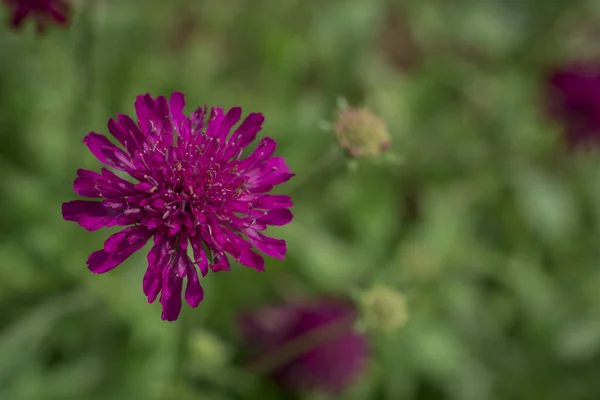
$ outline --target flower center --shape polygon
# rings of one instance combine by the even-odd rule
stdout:
[[[184,152],[178,156],[181,151],[181,147],[169,147],[165,152],[154,149],[151,154],[147,153],[142,155],[144,164],[149,167],[148,173],[143,176],[143,180],[152,185],[143,198],[134,198],[130,207],[125,213],[145,214],[140,218],[140,224],[144,225],[151,229],[165,229],[173,236],[183,229],[193,236],[199,224],[210,218],[215,218],[224,222],[231,222],[231,215],[224,206],[228,201],[235,200],[245,192],[246,180],[238,175],[236,161],[227,164],[224,168],[219,161],[214,161],[213,157],[204,157],[201,152]],[[165,161],[153,165],[149,160],[156,161],[156,155],[162,155]],[[176,162],[167,163],[169,150]]]

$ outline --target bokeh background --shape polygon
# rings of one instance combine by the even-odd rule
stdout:
[[[600,399],[600,159],[592,152],[566,151],[561,128],[543,113],[545,76],[549,67],[574,59],[589,61],[600,54],[600,2],[593,0],[314,0],[292,1],[258,0],[79,0],[70,26],[36,36],[31,25],[16,33],[9,27],[7,10],[1,6],[0,49],[0,400],[84,399],[181,399],[323,399],[334,395],[283,391],[267,378],[244,369],[235,318],[241,310],[292,299],[327,294],[360,299],[362,292],[383,283],[407,298],[409,322],[391,333],[367,332],[372,349],[367,368],[339,399],[491,400],[521,399],[569,400]],[[77,168],[97,169],[100,165],[80,141],[90,130],[106,133],[106,121],[118,112],[132,114],[134,97],[145,92],[168,95],[174,89],[186,93],[189,111],[194,105],[242,106],[245,112],[258,111],[267,116],[262,134],[274,137],[297,176],[280,190],[293,191],[295,219],[290,225],[270,232],[289,241],[286,261],[268,260],[265,274],[236,265],[229,272],[211,273],[202,282],[207,296],[198,309],[184,309],[182,322],[161,322],[159,304],[148,305],[140,287],[146,260],[142,251],[107,275],[92,275],[84,265],[89,253],[101,247],[108,231],[90,233],[61,219],[61,203],[73,199],[72,184]],[[340,97],[351,105],[368,107],[388,124],[392,140],[390,151],[403,162],[345,160],[327,124],[335,120]]]

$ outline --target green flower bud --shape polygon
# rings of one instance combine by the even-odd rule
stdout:
[[[389,287],[385,286],[376,286],[362,294],[361,299],[363,314],[363,318],[367,329],[389,332],[404,326],[408,319],[408,314],[406,300],[404,295]]]
[[[384,121],[366,109],[354,108],[345,108],[340,114],[337,121],[333,124],[333,130],[337,137],[341,147],[347,150],[351,156],[356,158],[365,157],[374,157],[380,155],[389,149],[391,139]]]

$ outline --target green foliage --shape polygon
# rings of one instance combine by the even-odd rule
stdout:
[[[370,369],[341,399],[493,400],[500,399],[594,400],[600,392],[600,245],[600,161],[597,156],[568,155],[561,147],[560,130],[541,113],[544,67],[568,57],[588,57],[580,27],[600,24],[600,8],[596,1],[386,0],[319,1],[223,0],[218,2],[138,0],[78,0],[73,23],[68,30],[50,29],[47,35],[36,37],[31,28],[15,33],[5,24],[0,35],[0,284],[0,400],[206,399],[217,400],[290,398],[266,380],[245,370],[240,362],[235,319],[240,310],[289,297],[328,293],[352,296],[382,282],[407,295],[409,318],[405,326],[389,335],[373,334]],[[267,117],[263,133],[275,138],[297,177],[281,191],[294,190],[294,223],[274,231],[289,242],[286,261],[267,260],[267,273],[259,274],[236,265],[230,272],[211,274],[202,280],[207,297],[196,310],[184,310],[185,322],[163,323],[158,304],[148,305],[140,287],[146,260],[142,251],[114,271],[98,277],[85,269],[87,255],[101,246],[108,232],[89,233],[60,218],[61,203],[74,197],[71,184],[77,168],[99,168],[80,140],[90,130],[106,132],[106,120],[117,113],[132,113],[136,94],[169,94],[173,89],[185,92],[188,104],[241,105],[245,112],[260,111]],[[386,121],[392,136],[391,152],[402,162],[362,163],[350,169],[335,148],[335,136],[319,127],[334,118],[339,96],[354,106],[366,106]],[[406,211],[406,200],[414,196],[418,211]],[[321,395],[305,394],[298,399],[319,399]],[[323,158],[337,156],[316,171]]]

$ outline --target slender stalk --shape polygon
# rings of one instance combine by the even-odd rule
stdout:
[[[297,176],[288,187],[287,193],[291,195],[296,194],[308,184],[313,181],[316,177],[324,172],[341,159],[342,154],[339,148],[335,147],[332,147],[314,166],[308,173],[301,176]]]
[[[338,337],[349,329],[353,322],[354,317],[340,318],[339,320],[321,327],[312,330],[285,344],[275,352],[258,359],[257,361],[247,366],[247,370],[261,374],[268,373],[279,368],[291,360],[305,353],[315,347],[332,340]]]
[[[182,310],[176,323],[178,326],[178,333],[175,354],[174,375],[173,380],[175,384],[182,382],[185,376],[188,366],[189,340],[193,326],[190,319],[190,314],[186,308],[182,306]]]
[[[77,102],[73,105],[71,119],[71,128],[72,134],[75,134],[83,129],[88,125],[92,112],[91,108],[95,94],[95,87],[94,46],[96,38],[96,30],[94,14],[96,1],[92,0],[82,1],[81,6],[79,26],[74,53],[74,58],[77,65],[77,72],[75,94]],[[77,156],[80,152],[79,146],[70,145],[66,159],[70,161]]]

